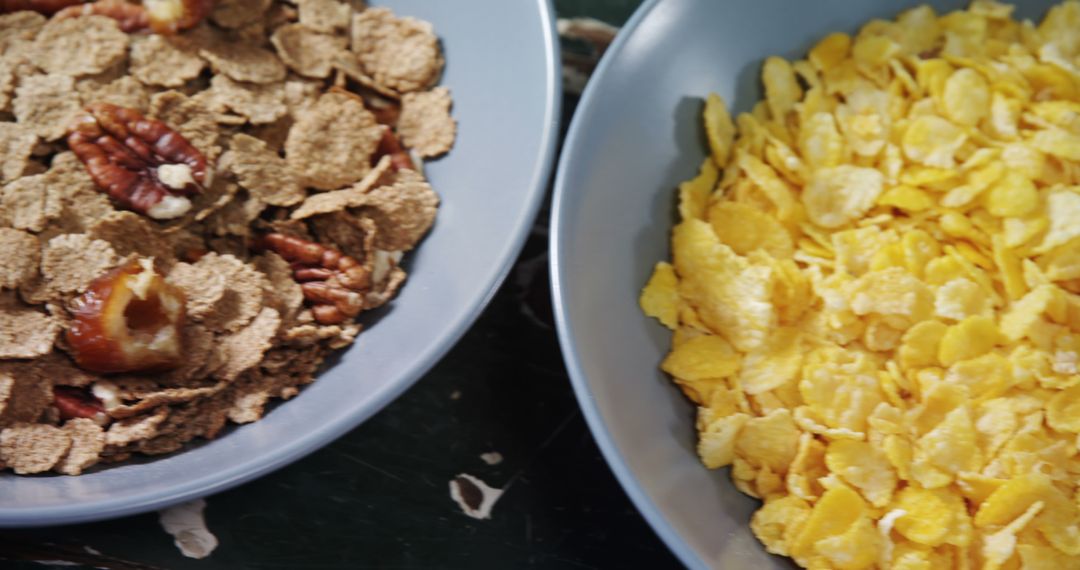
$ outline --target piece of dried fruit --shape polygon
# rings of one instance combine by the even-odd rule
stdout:
[[[191,207],[190,197],[200,192],[206,176],[207,164],[205,156],[183,137],[160,121],[147,118],[136,111],[104,103],[87,106],[87,113],[79,119],[68,136],[68,145],[85,165],[96,185],[122,206],[157,219],[170,219],[184,215]]]
[[[261,239],[261,246],[278,254],[292,265],[294,279],[300,283],[305,299],[313,305],[313,315],[319,324],[337,324],[356,316],[365,308],[363,294],[371,289],[371,271],[357,260],[331,248],[292,236],[272,232]]]
[[[183,359],[181,333],[185,316],[184,297],[177,288],[167,283],[148,260],[135,261],[109,272],[93,281],[88,290],[74,301],[71,311],[74,319],[65,336],[77,363],[83,369],[105,373],[161,370],[178,366]]]

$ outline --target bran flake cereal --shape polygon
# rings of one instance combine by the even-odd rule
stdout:
[[[380,143],[394,138],[415,155],[433,156],[449,150],[456,135],[448,89],[435,87],[444,60],[430,25],[380,9],[370,11],[362,2],[306,0],[297,6],[274,0],[225,0],[217,3],[207,22],[173,36],[122,32],[114,20],[94,15],[55,20],[27,11],[0,15],[0,243],[8,252],[0,263],[0,466],[21,474],[52,472],[72,476],[140,454],[171,453],[195,437],[214,438],[228,424],[258,421],[274,398],[290,399],[315,379],[326,356],[353,343],[362,328],[349,314],[336,323],[320,320],[334,304],[316,295],[298,267],[316,271],[326,285],[365,311],[388,303],[405,281],[401,252],[414,248],[434,222],[439,199],[420,171],[396,163]],[[139,111],[184,138],[206,161],[206,172],[185,213],[164,222],[128,208],[102,190],[70,143],[69,128],[86,106],[105,103]],[[184,300],[171,337],[182,350],[182,360],[162,369],[105,371],[85,367],[72,331],[92,294],[129,266],[153,271]],[[275,232],[310,242],[305,247],[333,248],[355,259],[368,283],[355,290],[293,259],[294,252],[266,248],[264,236]],[[154,166],[153,179],[174,190],[195,179],[191,168],[168,162]],[[124,331],[136,330],[138,317],[123,315]],[[135,298],[152,293],[141,284],[128,289]],[[354,73],[332,75],[344,58]]]
[[[388,90],[401,93],[421,90],[430,86],[437,81],[444,63],[438,41],[430,24],[410,17],[397,17],[388,8],[369,8],[353,16],[351,35],[351,50],[357,54],[360,65],[364,71],[377,84]]]
[[[451,98],[448,88],[438,87],[428,91],[404,94],[401,101],[402,107],[397,126],[404,143],[414,149],[420,156],[427,157],[437,156],[446,152],[451,148],[456,134],[456,123],[450,115]]]
[[[344,53],[348,42],[343,37],[324,33],[300,24],[288,24],[277,28],[270,40],[282,61],[295,73],[311,78],[327,78],[333,70],[333,63],[338,56],[327,58],[327,53],[337,54]]]
[[[790,557],[801,567],[823,569],[1080,568],[1080,420],[1080,106],[1080,2],[1069,0],[1051,9],[1040,24],[1012,20],[1012,6],[991,0],[975,0],[968,9],[939,15],[925,5],[866,25],[853,36],[838,32],[821,39],[803,61],[766,58],[762,71],[764,102],[733,119],[720,96],[710,95],[703,104],[709,154],[698,175],[678,188],[680,221],[672,233],[673,263],[659,262],[639,298],[643,311],[674,331],[671,351],[660,366],[698,407],[699,456],[708,469],[729,466],[735,487],[764,501],[749,525],[768,552]]]
[[[299,174],[300,181],[307,186],[327,190],[337,189],[360,180],[371,168],[368,158],[374,153],[386,127],[377,123],[373,114],[365,108],[362,100],[351,94],[333,91],[323,95],[313,104],[302,112],[291,129],[285,143],[285,156],[289,167]],[[321,161],[314,161],[314,157],[320,157]]]

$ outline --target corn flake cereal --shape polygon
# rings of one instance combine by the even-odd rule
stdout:
[[[734,486],[764,502],[749,524],[768,552],[790,557],[802,567],[819,569],[1080,568],[1080,178],[1080,2],[1070,0],[1050,10],[1040,24],[1013,21],[1013,6],[990,0],[975,0],[968,9],[941,14],[923,5],[892,20],[873,20],[855,34],[834,33],[820,40],[802,61],[768,57],[761,69],[764,99],[748,113],[733,114],[715,93],[705,99],[703,118],[709,154],[696,177],[679,186],[679,222],[672,231],[672,263],[658,263],[639,300],[644,311],[674,331],[672,349],[661,366],[698,407],[699,454],[707,468],[730,466]]]

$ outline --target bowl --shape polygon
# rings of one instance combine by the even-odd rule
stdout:
[[[0,527],[33,526],[91,521],[148,511],[227,489],[301,458],[361,423],[419,379],[461,336],[495,292],[520,249],[544,195],[553,159],[560,115],[561,91],[553,11],[549,0],[472,0],[466,10],[458,4],[423,0],[385,0],[371,3],[390,7],[397,13],[431,21],[442,40],[447,63],[441,84],[450,88],[460,132],[454,149],[445,157],[426,164],[426,171],[442,201],[436,225],[407,262],[410,278],[387,312],[370,316],[360,337],[318,381],[256,423],[237,428],[218,438],[164,457],[100,468],[78,477],[0,475]]]
[[[759,502],[736,491],[726,472],[704,469],[695,453],[694,407],[657,368],[670,346],[670,332],[640,312],[636,300],[657,261],[670,258],[669,236],[675,217],[675,185],[695,175],[707,149],[700,121],[703,97],[717,91],[737,112],[748,111],[761,96],[758,80],[763,59],[773,54],[797,60],[824,35],[834,31],[854,32],[870,18],[892,18],[900,11],[924,2],[841,0],[795,2],[788,0],[654,0],[644,3],[627,24],[590,81],[569,128],[556,178],[551,231],[551,275],[556,317],[563,353],[580,405],[598,443],[621,484],[653,528],[683,562],[691,568],[757,569],[795,567],[790,561],[768,555],[752,535],[747,523]],[[1018,16],[1040,18],[1051,1],[1019,3]],[[965,7],[966,1],[929,2],[940,12]]]

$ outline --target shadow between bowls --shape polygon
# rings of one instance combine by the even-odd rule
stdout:
[[[426,165],[427,174],[443,200],[436,225],[412,256],[410,277],[392,308],[311,385],[254,424],[237,427],[215,440],[191,445],[180,452],[157,458],[101,468],[77,477],[0,475],[0,527],[30,527],[92,521],[140,513],[223,491],[300,459],[360,424],[412,385],[444,355],[475,320],[507,274],[524,241],[544,196],[554,157],[561,103],[561,79],[553,8],[550,1],[467,0],[453,3],[422,0],[385,0],[372,3],[432,22],[442,41],[447,63],[441,83],[451,89],[459,130],[455,148],[445,157]]]
[[[872,18],[892,18],[901,11],[925,2],[914,0],[820,0],[812,3],[783,0],[649,0],[638,9],[609,50],[588,84],[570,125],[556,174],[550,238],[553,305],[563,356],[583,414],[613,472],[639,510],[682,562],[692,568],[756,569],[796,567],[788,560],[766,554],[747,526],[759,502],[739,493],[728,479],[728,470],[707,471],[697,458],[693,406],[657,367],[670,346],[670,332],[641,313],[636,300],[657,261],[670,259],[669,243],[678,183],[694,176],[706,154],[699,123],[702,99],[716,91],[738,112],[748,111],[761,96],[758,79],[761,62],[771,54],[797,60],[824,35],[836,31],[854,32]],[[1017,10],[1021,17],[1038,18],[1051,1],[1023,3]],[[966,1],[929,1],[939,13],[966,6]]]

